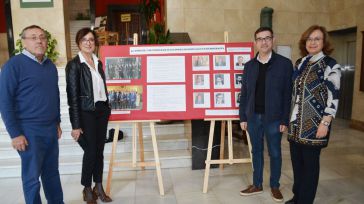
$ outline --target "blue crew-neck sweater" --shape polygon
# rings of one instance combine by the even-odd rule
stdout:
[[[48,59],[41,64],[35,61],[23,54],[19,54],[11,58],[3,67],[0,73],[0,110],[2,119],[11,138],[13,138],[23,134],[22,128],[27,125],[38,125],[42,126],[60,123],[60,103],[58,83],[58,74],[55,65]]]

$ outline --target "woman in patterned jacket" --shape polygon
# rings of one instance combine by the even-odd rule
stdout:
[[[286,202],[286,204],[309,204],[313,203],[318,185],[320,166],[320,155],[321,149],[327,146],[329,138],[332,120],[335,116],[338,106],[341,73],[340,66],[335,59],[328,56],[333,50],[328,40],[328,34],[325,28],[321,26],[315,25],[310,27],[303,33],[299,42],[299,46],[302,58],[296,62],[295,70],[293,76],[292,108],[288,134],[288,140],[290,143],[290,149],[294,178],[294,182],[292,191],[294,195],[292,199]]]

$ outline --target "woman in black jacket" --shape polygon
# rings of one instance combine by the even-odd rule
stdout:
[[[98,43],[95,32],[88,28],[83,28],[76,33],[76,42],[80,50],[77,56],[67,63],[66,70],[67,92],[70,118],[72,129],[71,135],[80,145],[84,151],[82,167],[82,172],[81,183],[84,187],[83,194],[84,201],[91,204],[96,203],[97,197],[104,202],[112,202],[111,198],[105,194],[102,184],[102,179],[104,158],[103,154],[107,129],[108,120],[110,113],[110,108],[108,104],[107,92],[104,73],[101,62],[93,52]],[[92,182],[92,178],[95,183],[95,188],[91,188]]]

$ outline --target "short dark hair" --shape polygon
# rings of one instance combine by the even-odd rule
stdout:
[[[334,49],[331,44],[328,38],[329,38],[328,33],[325,27],[317,25],[312,25],[302,34],[300,39],[299,44],[300,53],[302,57],[306,56],[308,53],[308,51],[306,49],[306,42],[310,35],[316,30],[318,30],[322,32],[323,34],[323,45],[322,52],[326,55],[330,55]]]
[[[20,35],[20,36],[23,40],[25,37],[25,33],[27,30],[34,29],[40,29],[41,30],[46,34],[45,30],[39,26],[37,25],[32,25],[25,27],[22,31]]]
[[[257,29],[254,34],[254,39],[255,39],[257,34],[264,31],[269,31],[271,34],[273,38],[273,36],[274,34],[272,29],[268,27],[261,27]]]
[[[78,47],[79,47],[79,45],[83,37],[87,35],[88,33],[92,33],[93,37],[94,35],[95,45],[97,46],[99,45],[98,42],[97,36],[95,31],[87,27],[80,29],[77,33],[75,39],[75,41]]]

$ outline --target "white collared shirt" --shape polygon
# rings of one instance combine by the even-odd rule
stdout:
[[[98,57],[97,59],[96,55],[92,54],[93,62],[94,60],[95,69],[87,63],[86,59],[84,57],[80,51],[78,54],[81,63],[85,63],[89,68],[92,76],[92,83],[93,87],[94,103],[95,103],[98,101],[106,101],[107,99],[105,91],[105,86],[102,78],[98,70]]]
[[[260,63],[264,64],[268,63],[272,56],[272,50],[269,54],[269,56],[267,60],[266,61],[262,61],[260,58],[260,54],[258,54],[257,59]]]

